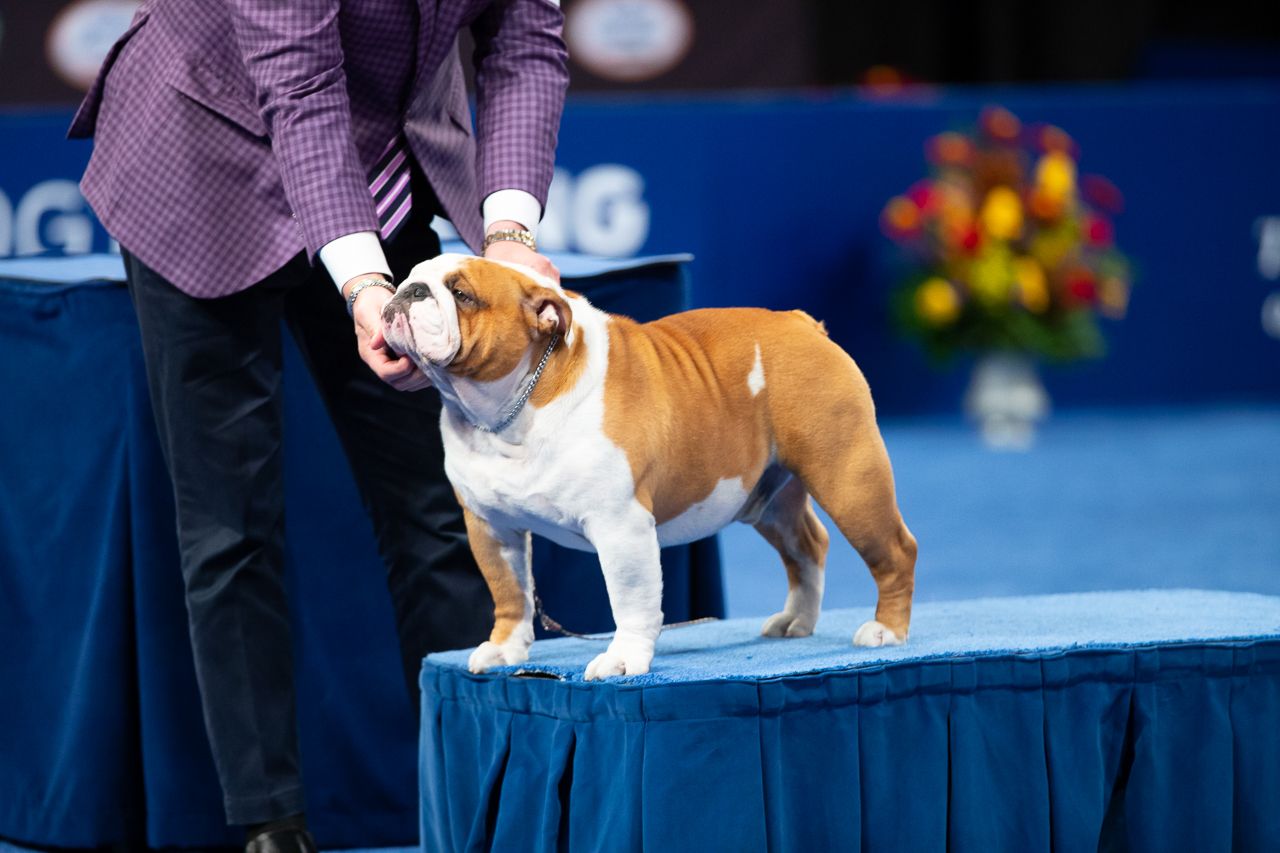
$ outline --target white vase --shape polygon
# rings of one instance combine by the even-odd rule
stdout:
[[[1049,413],[1050,401],[1031,358],[1017,353],[997,352],[980,356],[975,364],[964,401],[965,413],[978,424],[984,443],[993,449],[1022,451],[1030,448],[1034,441],[1037,426]]]

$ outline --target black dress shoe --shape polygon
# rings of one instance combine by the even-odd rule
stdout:
[[[317,849],[313,839],[306,830],[294,829],[282,829],[262,833],[249,840],[245,847],[245,853],[317,853]]]

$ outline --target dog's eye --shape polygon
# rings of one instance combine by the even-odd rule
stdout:
[[[457,301],[467,303],[473,301],[471,296],[470,296],[458,288],[453,288],[451,292]]]
[[[425,299],[429,294],[429,290],[425,285],[417,284],[412,288],[412,296],[416,299]]]

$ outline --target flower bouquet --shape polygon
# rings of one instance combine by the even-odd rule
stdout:
[[[1010,111],[993,106],[982,113],[976,133],[947,132],[929,139],[926,150],[932,174],[888,202],[881,217],[885,233],[907,252],[910,269],[894,293],[894,315],[904,330],[941,360],[961,352],[1005,351],[1061,362],[1099,356],[1105,351],[1097,317],[1118,318],[1125,314],[1129,293],[1129,265],[1113,243],[1113,227],[1109,218],[1120,211],[1123,199],[1112,183],[1096,175],[1077,180],[1076,143],[1061,129],[1046,125],[1025,127]]]
[[[1105,348],[1097,319],[1123,317],[1129,300],[1130,273],[1128,261],[1114,246],[1111,217],[1121,211],[1123,200],[1115,186],[1100,176],[1077,177],[1077,146],[1063,130],[1047,125],[1025,127],[1010,111],[993,106],[982,112],[976,132],[945,132],[929,140],[926,149],[931,175],[889,201],[882,214],[882,228],[905,252],[908,269],[892,295],[893,314],[901,328],[939,362],[964,352],[980,355],[965,405],[981,423],[988,444],[1005,447],[1028,447],[1035,422],[1047,413],[1048,399],[1032,365],[1035,359],[1063,362],[1101,356]]]

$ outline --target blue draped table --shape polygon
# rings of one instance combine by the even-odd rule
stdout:
[[[852,631],[870,612],[826,612],[811,639],[760,639],[760,619],[732,620],[664,632],[651,674],[603,683],[582,682],[583,667],[605,644],[598,639],[536,642],[527,665],[478,676],[465,671],[466,652],[431,655],[424,666],[421,770],[423,849],[557,851],[928,851],[1263,851],[1280,849],[1280,598],[1249,594],[1180,590],[1059,595],[919,604],[905,648],[859,649],[850,645]]]
[[[211,846],[238,840],[224,825],[220,794],[204,729],[193,670],[175,539],[171,491],[156,440],[141,359],[137,328],[118,256],[0,262],[0,386],[5,414],[0,423],[0,838],[67,847]],[[377,846],[417,842],[417,726],[405,692],[384,572],[336,436],[291,343],[285,362],[285,459],[288,520],[286,567],[294,629],[301,745],[309,816],[320,843],[330,847]],[[690,296],[681,255],[617,263],[553,254],[568,283],[606,309],[647,319],[687,307]],[[534,546],[538,588],[549,611],[570,628],[588,632],[612,627],[603,582],[595,558],[539,542]],[[723,613],[718,548],[710,541],[664,552],[667,612],[689,616]]]

